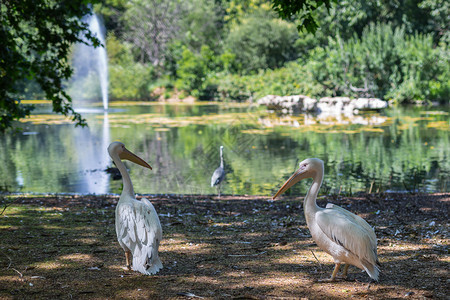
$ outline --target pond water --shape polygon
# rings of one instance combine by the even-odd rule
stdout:
[[[128,148],[151,164],[152,171],[126,161],[137,194],[215,194],[216,190],[210,187],[210,177],[219,164],[219,147],[223,144],[226,176],[222,194],[235,194],[272,195],[294,171],[301,160],[310,157],[320,157],[325,163],[325,178],[322,192],[349,193],[360,191],[411,191],[432,192],[450,191],[450,121],[448,108],[414,108],[390,109],[380,113],[367,113],[354,116],[294,115],[284,116],[269,112],[264,109],[241,104],[169,104],[112,102],[108,112],[104,114],[100,104],[78,109],[88,121],[89,128],[77,128],[66,118],[52,114],[49,103],[38,104],[33,115],[22,124],[23,132],[0,135],[0,158],[3,163],[0,167],[0,190],[12,192],[53,193],[120,193],[122,183],[104,170],[114,166],[105,149],[111,141],[122,141]],[[291,193],[304,194],[310,181],[306,180],[291,189]]]

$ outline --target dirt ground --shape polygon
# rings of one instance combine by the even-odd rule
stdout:
[[[157,275],[147,276],[131,271],[124,270],[125,257],[115,238],[114,211],[119,196],[73,196],[69,195],[35,196],[18,195],[3,197],[3,203],[0,207],[0,299],[9,299],[345,299],[349,298],[360,299],[449,299],[449,232],[448,228],[450,197],[449,193],[420,195],[400,194],[360,194],[347,197],[335,195],[320,198],[317,203],[324,207],[328,201],[339,205],[365,218],[375,229],[378,239],[378,251],[382,274],[378,283],[371,282],[367,274],[354,267],[350,267],[348,279],[330,283],[319,281],[330,276],[334,266],[331,257],[316,246],[306,225],[301,205],[303,197],[284,197],[272,202],[269,197],[247,196],[182,196],[168,195],[146,196],[154,205],[159,214],[164,233],[159,253],[164,267]]]

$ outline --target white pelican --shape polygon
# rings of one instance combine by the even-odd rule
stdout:
[[[211,187],[212,187],[216,186],[218,190],[218,197],[220,197],[220,192],[222,181],[224,180],[225,176],[224,164],[223,159],[223,146],[220,146],[220,165],[214,172],[211,178]]]
[[[158,253],[159,244],[162,239],[162,228],[157,213],[150,201],[144,198],[140,201],[136,200],[131,180],[124,164],[120,159],[126,159],[147,168],[152,169],[150,165],[140,158],[125,148],[124,144],[119,142],[114,142],[109,145],[108,150],[109,154],[119,170],[123,179],[123,190],[116,208],[115,214],[115,222],[117,238],[119,243],[125,252],[126,262],[127,268],[135,270],[147,275],[155,274],[162,268],[162,264],[159,258]]]
[[[274,199],[296,183],[306,178],[313,178],[313,182],[304,200],[304,212],[307,225],[314,240],[320,248],[332,256],[335,263],[335,268],[329,281],[334,281],[341,264],[345,264],[343,275],[346,278],[349,265],[353,265],[366,271],[369,276],[374,280],[378,280],[379,274],[379,262],[377,256],[377,242],[374,230],[364,219],[340,207],[330,203],[324,208],[317,206],[316,199],[323,180],[324,172],[324,168],[322,160],[315,158],[310,158],[303,161],[299,164],[299,168],[283,185],[273,198]]]

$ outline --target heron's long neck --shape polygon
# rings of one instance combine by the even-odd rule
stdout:
[[[122,194],[127,194],[133,196],[134,196],[134,191],[132,183],[128,172],[124,164],[120,159],[119,157],[118,157],[113,158],[113,159],[122,176],[123,182],[123,187]]]
[[[311,218],[315,213],[316,212],[321,209],[318,205],[317,207],[316,199],[322,183],[323,177],[323,170],[321,173],[319,170],[313,178],[313,182],[305,198],[304,203],[304,211],[307,222],[309,223],[309,218]]]
[[[223,158],[223,151],[221,147],[220,152],[220,158],[221,162],[220,163],[220,167],[224,168],[222,167],[224,167]]]

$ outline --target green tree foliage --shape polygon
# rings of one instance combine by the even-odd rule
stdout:
[[[104,15],[108,34],[109,77],[111,82],[109,91],[111,99],[151,99],[152,88],[163,86],[167,96],[175,89],[202,99],[223,98],[242,100],[273,94],[303,93],[315,97],[326,95],[372,95],[401,102],[413,100],[437,100],[447,104],[449,91],[448,12],[449,4],[442,0],[349,1],[279,0],[231,0],[227,1],[205,0],[133,0],[15,1],[7,0],[0,3],[1,22],[0,39],[0,131],[11,126],[11,122],[29,114],[31,109],[18,102],[25,97],[43,97],[53,100],[55,111],[72,116],[80,124],[84,124],[82,117],[72,110],[70,97],[65,93],[64,86],[72,72],[67,59],[72,44],[81,41],[86,34],[86,42],[98,46],[98,41],[88,33],[87,25],[80,21],[82,16],[89,12],[88,2],[95,2],[94,9]],[[297,31],[298,19],[305,30]],[[284,20],[276,18],[275,9]]]
[[[418,7],[428,12],[430,17],[428,19],[428,23],[432,30],[435,34],[435,40],[443,40],[448,43],[450,40],[450,36],[448,31],[449,27],[448,17],[450,10],[450,2],[443,0],[424,0],[418,4]]]
[[[336,2],[332,7],[328,13],[323,11],[321,15],[323,18],[321,22],[321,28],[328,34],[330,29],[335,33],[339,32],[344,39],[351,38],[355,33],[360,37],[365,27],[371,23],[390,23],[394,27],[403,27],[406,33],[410,34],[415,32],[428,33],[432,30],[428,24],[430,19],[429,10],[420,8],[419,4],[423,0],[405,0],[383,1],[374,0],[360,1],[355,1],[345,0]]]
[[[247,17],[256,13],[266,12],[272,12],[271,2],[268,0],[231,0],[226,2],[225,7],[226,14],[224,16],[224,20],[226,23],[228,28],[233,28],[238,25],[244,22]]]
[[[213,79],[217,86],[219,95],[224,98],[240,101],[244,101],[250,98],[255,100],[268,95],[292,95],[299,94],[313,96],[323,94],[324,90],[323,86],[317,83],[310,72],[301,63],[295,62],[289,62],[284,67],[273,70],[270,69],[262,70],[256,74],[242,76],[235,74],[224,74]]]
[[[329,39],[328,46],[323,48],[319,47],[312,52],[308,67],[313,73],[316,80],[325,88],[326,94],[336,96],[348,96],[353,95],[374,96],[387,99],[392,99],[398,102],[406,102],[414,100],[444,100],[448,95],[448,82],[442,80],[442,76],[448,77],[448,54],[444,56],[446,52],[440,48],[433,48],[432,36],[420,34],[406,36],[404,27],[393,28],[390,24],[372,24],[363,31],[361,38],[355,37],[346,41],[339,37]],[[434,86],[433,93],[430,93],[430,86]],[[440,86],[435,83],[442,82]]]
[[[126,10],[127,5],[129,1],[127,0],[103,0],[94,6],[94,11],[102,16],[104,20],[105,26],[107,29],[108,33],[113,33],[117,36],[121,36],[125,29],[121,20],[123,15]]]
[[[335,0],[272,0],[274,10],[277,11],[280,17],[286,19],[290,19],[296,15],[302,22],[298,27],[299,30],[306,29],[308,32],[315,33],[319,26],[314,15],[314,13],[317,9],[323,5],[329,10],[332,2],[338,2]]]
[[[67,57],[70,50],[70,46],[76,42],[91,43],[95,46],[100,46],[99,41],[91,35],[86,24],[81,21],[82,17],[91,12],[88,3],[97,1],[78,0],[56,1],[41,1],[27,0],[15,1],[8,0],[0,2],[0,38],[1,42],[0,53],[0,132],[12,126],[12,122],[30,114],[31,108],[22,105],[18,96],[22,92],[18,90],[19,84],[25,80],[35,80],[43,91],[48,99],[52,100],[54,112],[70,115],[78,125],[85,125],[83,118],[72,109],[70,96],[64,90],[64,80],[71,76],[72,70],[67,61]]]
[[[266,15],[252,15],[243,23],[235,27],[230,33],[225,43],[227,49],[235,58],[235,70],[242,73],[251,73],[260,69],[281,67],[286,62],[296,58],[296,51],[294,47],[294,43],[298,36],[296,29],[292,24],[277,19],[273,19]]]
[[[436,44],[448,31],[448,21],[446,20],[449,10],[449,5],[446,1],[422,0],[386,1],[371,0],[363,1],[357,1],[344,0],[335,2],[329,9],[323,6],[315,11],[317,24],[321,28],[312,35],[303,33],[300,40],[301,44],[310,49],[316,46],[325,46],[328,42],[328,37],[333,37],[339,35],[344,41],[353,38],[355,34],[360,38],[367,25],[373,23],[390,23],[394,28],[403,27],[406,34],[422,33],[425,34],[432,33]]]
[[[179,32],[180,24],[180,19],[183,15],[184,8],[181,1],[167,0],[133,0],[126,3],[126,10],[122,17],[123,23],[126,29],[123,33],[122,38],[133,45],[133,50],[137,58],[141,63],[145,63],[149,62],[156,66],[163,64],[164,54],[170,42],[176,37]]]
[[[185,15],[180,21],[180,34],[179,39],[192,51],[199,54],[203,46],[207,46],[217,54],[222,51],[221,43],[225,33],[224,28],[225,23],[224,18],[225,10],[220,2],[212,0],[192,0],[184,2],[184,8],[187,13]]]
[[[185,47],[182,53],[182,58],[178,61],[178,65],[176,87],[182,90],[189,90],[193,96],[198,97],[208,88],[207,76],[215,66],[215,57],[213,51],[208,46],[204,45],[198,55],[186,48]]]
[[[154,73],[155,68],[151,65],[135,62],[133,56],[132,49],[132,45],[128,43],[121,43],[114,34],[110,34],[107,39],[107,44],[109,64],[109,97],[113,100],[119,100],[130,99],[137,100],[150,99],[151,89],[151,84],[156,77]]]
[[[167,47],[158,82],[163,82],[169,90],[173,87],[200,98],[222,97],[241,100],[262,96],[266,93],[303,93],[316,97],[328,95],[358,96],[376,96],[401,102],[420,99],[445,101],[448,85],[446,63],[448,61],[445,38],[437,48],[436,29],[446,32],[443,21],[438,18],[432,23],[433,15],[442,16],[445,10],[427,1],[407,0],[401,6],[398,2],[362,1],[331,1],[317,6],[313,13],[320,22],[321,30],[314,35],[296,31],[292,15],[284,21],[274,18],[268,1],[254,0],[220,2],[208,0],[189,0],[184,6],[183,16],[179,20],[181,34],[173,38]],[[291,63],[287,69],[283,66],[298,57],[298,63]],[[432,65],[427,62],[434,60],[438,63]],[[297,77],[299,69],[304,74]],[[423,66],[422,70],[414,65]],[[416,19],[421,14],[423,19]],[[293,71],[292,66],[299,68]]]

